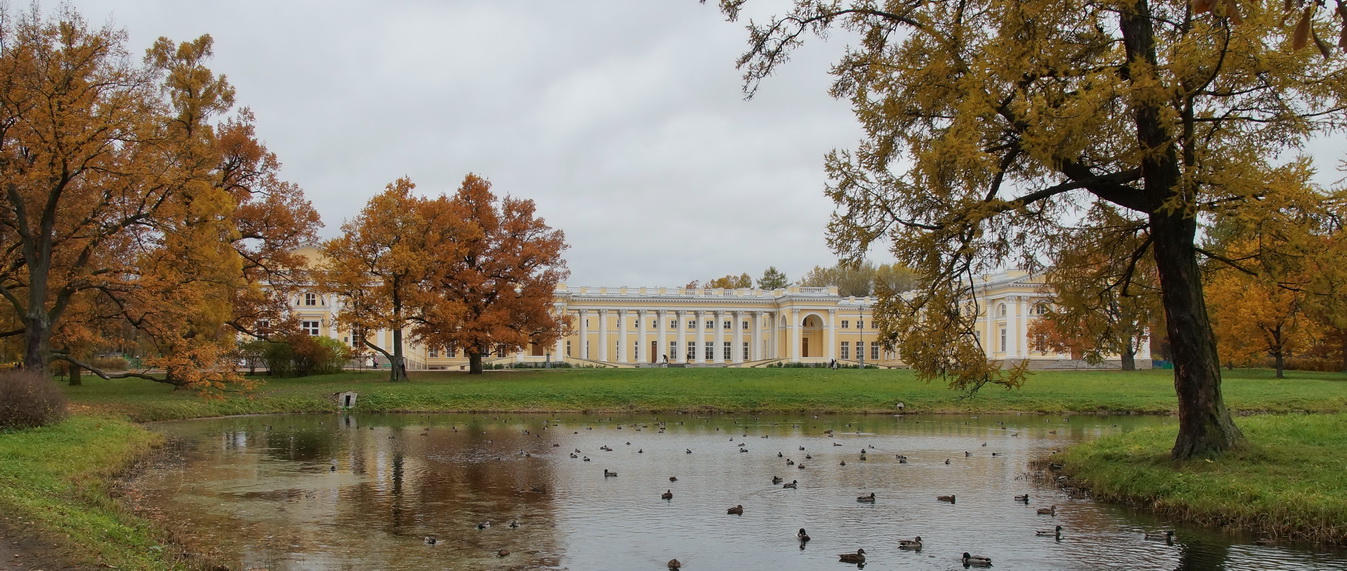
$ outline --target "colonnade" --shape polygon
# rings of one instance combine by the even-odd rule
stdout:
[[[658,309],[573,309],[579,347],[573,347],[570,356],[588,360],[623,363],[661,363],[666,356],[669,363],[716,364],[738,364],[749,361],[777,358],[775,328],[764,327],[764,320],[775,320],[775,312],[756,310],[680,310]],[[617,321],[617,342],[615,348],[610,341],[610,318],[614,315]],[[597,333],[597,348],[590,348],[591,333]],[[557,354],[564,354],[564,341],[558,340]],[[650,353],[652,328],[655,339],[655,353]],[[591,327],[589,320],[597,316],[597,327]],[[633,328],[636,339],[634,347],[631,343]],[[746,329],[744,325],[746,317],[751,325]],[[650,327],[649,319],[654,319],[654,328]],[[713,331],[708,336],[707,323]]]

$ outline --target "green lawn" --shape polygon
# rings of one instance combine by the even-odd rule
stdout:
[[[894,412],[897,401],[905,403],[907,412],[1127,412],[1163,414],[1177,411],[1171,371],[1049,371],[1035,373],[1021,390],[989,388],[972,397],[948,390],[942,382],[923,383],[906,370],[750,369],[694,368],[686,369],[581,369],[489,371],[477,377],[458,372],[413,372],[410,382],[390,384],[381,372],[351,373],[296,379],[268,379],[253,394],[211,399],[143,380],[85,380],[84,385],[65,390],[75,409],[120,414],[142,421],[253,413],[333,411],[332,393],[350,390],[358,393],[357,409],[365,411],[590,411],[703,410],[778,412]],[[1228,405],[1240,412],[1330,412],[1347,409],[1347,374],[1290,372],[1288,379],[1274,379],[1267,370],[1228,370],[1223,386]]]

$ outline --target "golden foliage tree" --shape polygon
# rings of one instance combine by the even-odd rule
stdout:
[[[387,185],[385,191],[371,198],[356,218],[343,224],[341,236],[327,241],[322,246],[324,260],[315,275],[321,290],[338,296],[344,301],[338,322],[349,331],[357,345],[383,354],[390,364],[390,381],[406,380],[404,349],[404,331],[413,326],[413,318],[421,313],[419,292],[425,285],[437,255],[457,253],[454,243],[437,238],[457,229],[460,222],[440,205],[412,194],[415,184],[405,177]],[[367,333],[382,330],[390,330],[392,337],[391,352],[367,340]]]
[[[1304,33],[1278,2],[1206,2],[1207,14],[1182,0],[971,0],[966,2],[797,0],[788,14],[749,26],[749,49],[739,60],[750,96],[808,35],[839,27],[854,34],[858,42],[832,67],[834,96],[849,99],[866,135],[856,149],[835,151],[827,157],[828,194],[839,207],[829,227],[830,246],[856,260],[874,243],[887,240],[896,258],[921,273],[921,292],[910,300],[887,295],[877,320],[899,342],[922,378],[946,377],[954,387],[973,388],[992,382],[1014,387],[1023,381],[1023,369],[1001,371],[978,350],[974,326],[978,310],[964,310],[978,276],[1012,261],[1031,266],[1055,248],[1060,227],[1102,201],[1130,212],[1145,224],[1143,245],[1155,268],[1175,370],[1180,430],[1171,454],[1179,459],[1222,453],[1244,440],[1221,399],[1219,362],[1202,292],[1196,237],[1201,215],[1219,206],[1259,218],[1277,157],[1300,148],[1311,134],[1344,126],[1347,79],[1341,54],[1290,49],[1303,38],[1322,36],[1336,15],[1305,18]],[[722,0],[721,7],[733,20],[746,0]]]
[[[533,345],[547,347],[563,335],[570,321],[553,310],[555,287],[569,274],[561,254],[567,248],[562,231],[548,227],[537,214],[534,201],[494,195],[489,180],[470,173],[448,202],[460,225],[449,238],[457,247],[428,252],[433,258],[431,272],[421,290],[426,296],[414,332],[428,344],[459,348],[469,356],[471,375],[483,372],[483,356],[496,352],[513,352]]]
[[[751,288],[753,285],[753,280],[746,272],[738,276],[728,275],[710,280],[706,283],[705,287],[712,288],[735,289],[744,288]]]
[[[213,121],[233,107],[234,88],[204,65],[212,54],[209,35],[179,45],[162,38],[147,51],[144,66],[133,65],[123,47],[126,34],[108,28],[91,29],[75,11],[65,7],[49,21],[34,9],[0,21],[0,185],[0,256],[0,295],[19,327],[4,333],[23,338],[24,367],[45,372],[52,357],[104,374],[79,359],[77,349],[95,332],[121,331],[152,347],[148,365],[165,369],[165,376],[125,373],[203,389],[224,389],[240,381],[232,366],[233,334],[224,326],[233,316],[235,294],[246,282],[239,208],[254,198],[251,187],[228,189],[223,181],[224,150]]]

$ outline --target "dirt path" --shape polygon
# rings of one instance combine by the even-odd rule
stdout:
[[[70,565],[56,547],[30,533],[22,531],[23,522],[13,520],[7,516],[0,516],[0,571],[85,571],[86,568]]]

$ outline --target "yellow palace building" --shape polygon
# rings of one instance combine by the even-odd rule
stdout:
[[[571,316],[571,330],[549,347],[536,345],[515,353],[498,352],[484,360],[487,364],[544,366],[564,362],[574,366],[626,367],[647,366],[759,367],[787,363],[857,365],[903,367],[902,357],[879,344],[870,313],[877,299],[839,296],[835,287],[790,287],[773,290],[747,289],[640,287],[575,287],[559,284],[555,293],[554,311]],[[1069,355],[1032,350],[1026,333],[1029,324],[1052,300],[1040,277],[1017,269],[981,277],[977,290],[978,334],[989,359],[1009,365],[1028,359],[1034,368],[1072,368],[1088,366]],[[325,335],[351,344],[350,334],[337,326],[341,300],[317,293],[301,293],[291,301],[303,329],[311,335]],[[465,370],[468,356],[453,348],[427,347],[408,341],[404,348],[409,370]],[[392,345],[389,330],[368,335],[370,342],[388,350]],[[366,354],[359,366],[387,367],[386,359]],[[1137,356],[1138,366],[1148,366],[1150,356],[1145,346]],[[1118,367],[1117,358],[1103,365]]]

